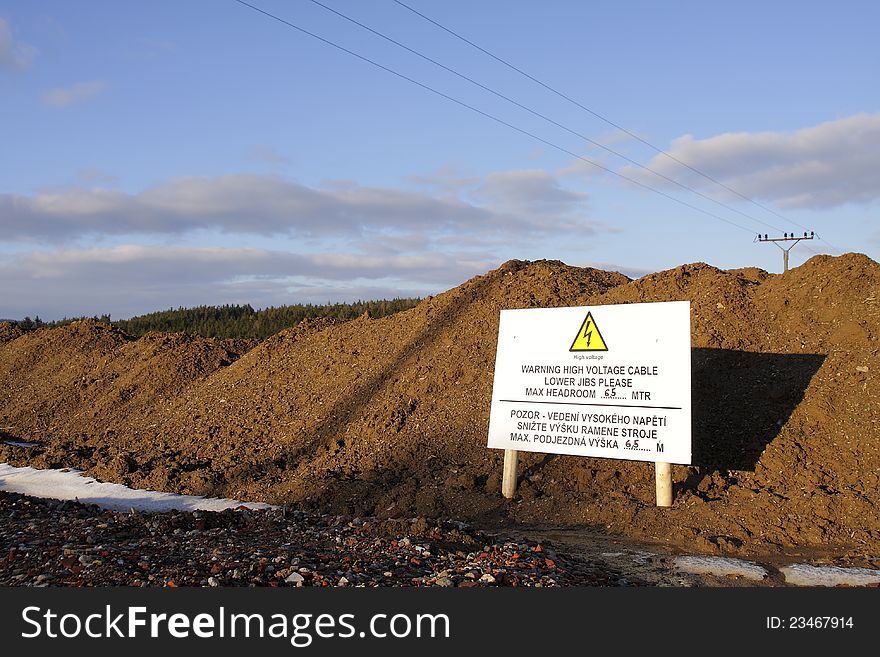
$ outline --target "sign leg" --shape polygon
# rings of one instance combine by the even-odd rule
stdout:
[[[671,507],[673,502],[672,487],[672,479],[671,464],[667,463],[655,462],[655,468],[656,490],[656,506],[661,507]]]
[[[510,499],[514,497],[517,486],[517,477],[518,451],[511,449],[504,449],[504,455],[502,485],[502,493],[505,498]]]

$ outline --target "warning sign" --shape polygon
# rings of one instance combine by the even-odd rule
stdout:
[[[607,346],[594,320],[591,312],[588,313],[572,344],[569,351],[608,351]]]
[[[501,310],[491,406],[488,447],[495,448],[683,464],[691,462],[691,390],[690,303],[685,301],[605,306]]]

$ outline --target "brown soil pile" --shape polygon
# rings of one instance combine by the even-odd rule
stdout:
[[[17,338],[21,336],[23,332],[14,324],[10,322],[0,322],[0,345]]]
[[[156,333],[135,341],[109,327],[89,321],[0,341],[0,427],[10,436],[46,444],[45,449],[0,447],[0,459],[35,465],[88,467],[95,476],[140,486],[288,503],[362,516],[447,516],[489,522],[596,525],[643,539],[671,540],[691,549],[749,554],[796,546],[830,548],[867,563],[880,554],[880,466],[877,394],[880,265],[862,255],[819,256],[782,276],[751,268],[726,272],[699,262],[631,281],[620,274],[570,267],[556,261],[512,262],[390,318],[304,324],[276,335],[243,354],[227,342]],[[654,508],[652,464],[522,453],[518,498],[509,502],[500,497],[501,452],[485,448],[499,309],[506,308],[686,300],[692,303],[694,466],[675,466],[676,500],[673,509]]]

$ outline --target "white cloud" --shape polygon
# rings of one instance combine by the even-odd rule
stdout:
[[[121,317],[173,306],[224,303],[250,303],[255,306],[280,305],[307,300],[330,301],[401,296],[418,296],[443,290],[489,268],[495,263],[473,260],[469,256],[429,254],[379,256],[359,253],[296,253],[248,248],[199,248],[123,245],[110,248],[72,249],[34,252],[13,257],[0,264],[0,276],[7,290],[0,301],[0,317],[40,316],[44,319],[109,313]]]
[[[439,192],[444,195],[458,197],[462,192],[479,184],[481,179],[476,176],[467,176],[454,166],[446,166],[427,174],[414,174],[406,177],[407,181],[420,187]]]
[[[606,271],[619,272],[632,279],[637,279],[654,272],[654,270],[631,266],[605,262],[591,261],[578,266],[589,267]]]
[[[576,227],[579,233],[613,229],[588,218],[588,195],[563,187],[552,175],[539,171],[512,171],[489,174],[447,194],[363,186],[351,181],[332,181],[312,188],[279,176],[245,174],[176,178],[135,193],[108,188],[68,187],[32,195],[0,194],[0,241],[19,251],[0,263],[4,292],[0,297],[0,316],[39,315],[44,318],[110,313],[117,318],[168,307],[223,303],[250,303],[254,306],[435,294],[500,264],[499,252],[524,257]],[[273,243],[295,244],[296,252],[246,247],[248,236],[273,237]],[[123,246],[83,248],[68,245],[92,245],[101,240],[131,242]],[[32,243],[51,243],[53,250],[21,251]],[[234,234],[242,247],[229,249],[230,239],[222,233]],[[199,249],[182,245],[198,238]],[[164,246],[144,245],[143,241],[170,243]],[[202,246],[219,242],[223,247]]]
[[[600,154],[598,155],[591,155],[582,159],[575,159],[567,165],[558,169],[556,173],[562,177],[571,177],[586,178],[595,177],[607,174],[612,165],[608,162],[608,158]]]
[[[290,159],[271,146],[266,144],[257,144],[248,150],[247,155],[248,159],[254,160],[271,164],[284,164],[289,163]]]
[[[59,107],[63,107],[82,102],[104,91],[108,86],[106,82],[99,80],[92,80],[94,81],[80,82],[65,88],[59,88],[51,90],[45,93],[43,97],[45,103],[52,106]]]
[[[619,161],[617,154],[621,157],[635,158],[626,152],[626,146],[633,144],[639,137],[633,133],[627,133],[620,129],[614,129],[598,136],[592,140],[593,144],[586,148],[585,155],[558,169],[555,174],[562,177],[592,178],[608,174],[609,170],[615,169]]]
[[[641,135],[632,131],[626,131],[620,128],[614,128],[598,136],[595,141],[606,146],[613,146],[619,144],[633,142],[639,139],[644,139]]]
[[[538,171],[492,173],[472,190],[464,190],[457,196],[436,197],[429,194],[387,188],[363,187],[350,182],[315,189],[278,176],[239,174],[214,177],[179,177],[134,194],[111,189],[74,187],[30,196],[0,193],[0,240],[60,241],[95,235],[176,234],[199,230],[270,236],[281,235],[321,238],[353,239],[393,237],[415,233],[437,238],[453,235],[462,239],[515,239],[534,234],[546,234],[578,224],[581,229],[592,229],[586,213],[586,194],[563,189],[551,175]]]
[[[728,133],[704,139],[696,139],[688,134],[674,140],[667,151],[676,158],[722,182],[729,187],[748,197],[771,202],[783,208],[826,208],[849,203],[867,203],[880,199],[880,113],[857,115],[790,132]],[[648,167],[695,188],[732,199],[736,198],[704,178],[662,155],[657,155],[648,163]],[[627,167],[622,172],[654,186],[663,184],[654,176],[634,167]]]
[[[25,43],[15,40],[8,22],[4,19],[0,17],[0,70],[13,71],[17,71],[26,69],[30,67],[37,52],[35,48]]]
[[[489,208],[495,213],[505,217],[504,228],[515,231],[532,230],[547,232],[576,228],[587,233],[593,233],[598,225],[589,218],[589,194],[565,188],[556,176],[543,170],[516,170],[493,172],[481,178],[464,176],[455,169],[446,168],[427,176],[411,176],[409,181],[428,188],[439,190],[444,196],[464,199],[480,207]]]
[[[119,182],[119,178],[95,167],[84,167],[77,172],[76,176],[79,181],[88,184],[97,184],[114,185]]]
[[[487,176],[479,186],[471,192],[470,197],[495,208],[501,213],[515,221],[511,226],[515,232],[522,233],[530,231],[561,236],[565,234],[575,233],[582,236],[591,235],[605,228],[590,217],[589,197],[587,193],[564,188],[556,177],[542,170],[523,170],[493,173]]]
[[[147,277],[154,282],[173,282],[180,279],[182,268],[190,271],[184,278],[193,281],[212,281],[243,276],[307,276],[324,279],[350,280],[354,278],[376,278],[406,276],[422,282],[434,282],[447,276],[451,263],[461,264],[460,260],[436,254],[404,255],[376,255],[353,253],[296,253],[250,248],[204,247],[173,247],[141,245],[121,245],[116,247],[33,252],[16,258],[16,265],[35,279],[58,279],[76,275],[82,282],[97,283],[111,274],[115,285],[135,282]]]
[[[489,174],[471,195],[476,198],[516,214],[575,213],[583,210],[589,194],[563,189],[558,180],[545,171],[538,169],[515,171],[503,171]]]

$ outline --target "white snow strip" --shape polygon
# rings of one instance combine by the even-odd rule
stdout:
[[[7,440],[3,442],[8,445],[13,446],[27,448],[39,446],[35,443],[17,441]]]
[[[786,583],[803,586],[866,586],[880,583],[880,570],[876,570],[860,568],[820,567],[803,564],[795,564],[779,568],[785,577]]]
[[[677,569],[692,574],[707,574],[719,576],[740,576],[750,580],[762,581],[767,575],[767,571],[759,565],[746,561],[737,559],[720,557],[684,556],[675,557],[674,563]]]
[[[0,490],[24,494],[36,497],[78,501],[117,511],[128,511],[133,508],[139,511],[161,512],[174,510],[183,511],[203,510],[216,511],[243,506],[253,509],[264,509],[273,508],[270,504],[245,502],[229,499],[212,498],[136,489],[119,484],[99,482],[93,478],[81,475],[78,470],[36,469],[29,467],[16,467],[0,462]]]

